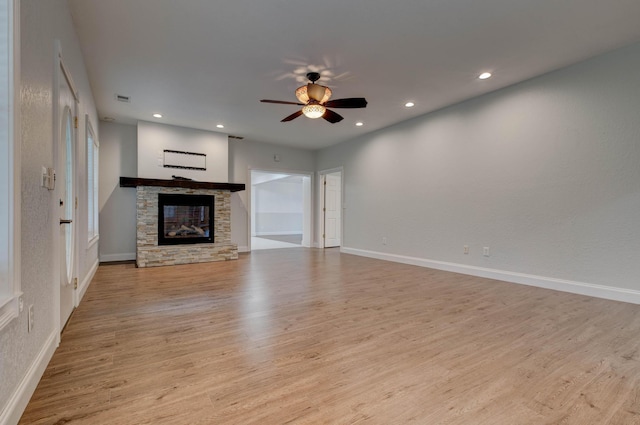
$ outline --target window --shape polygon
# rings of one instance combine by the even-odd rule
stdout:
[[[14,37],[14,22],[17,22],[17,8],[18,2],[14,0],[0,0],[0,28],[5,30],[0,35],[0,231],[3,235],[0,239],[0,330],[18,315],[19,307],[18,299],[20,295],[19,286],[19,247],[18,242],[20,235],[20,191],[15,189],[19,184],[19,144],[15,143],[14,132],[17,128],[17,113],[14,107],[17,103],[14,87],[18,87],[18,72],[14,46],[19,45]]]
[[[88,226],[88,237],[89,243],[97,239],[99,234],[98,230],[99,216],[98,197],[99,189],[98,185],[99,181],[98,167],[99,161],[99,144],[96,137],[88,115],[87,114],[86,119],[87,166],[87,180]]]

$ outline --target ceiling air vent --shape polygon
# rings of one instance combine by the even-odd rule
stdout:
[[[228,138],[231,139],[243,140],[244,138],[245,137],[230,135],[228,135]]]
[[[119,95],[121,94],[116,94],[115,96],[117,101],[128,103],[131,103],[131,100],[129,96]]]

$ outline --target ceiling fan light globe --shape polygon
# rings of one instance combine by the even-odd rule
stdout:
[[[307,91],[307,85],[303,85],[303,86],[297,88],[295,92],[295,94],[297,98],[301,103],[305,103],[305,104],[309,101],[309,97]]]
[[[323,97],[320,103],[323,104],[329,100],[332,94],[332,90],[327,87],[325,87],[325,92]]]
[[[325,86],[321,86],[316,84],[309,84],[297,88],[295,92],[296,98],[302,103],[308,103],[310,99],[316,100],[319,103],[323,104],[329,100],[332,95],[331,89]],[[311,96],[308,90],[308,86],[311,86]],[[316,99],[314,96],[318,97],[320,99]],[[324,89],[324,92],[321,91]]]
[[[316,119],[322,117],[327,109],[325,107],[319,104],[311,104],[304,106],[302,109],[303,114],[307,117],[312,119]]]
[[[327,87],[321,85],[310,83],[308,84],[307,85],[307,94],[309,98],[314,100],[317,102],[321,103],[321,102],[325,96],[326,91]]]

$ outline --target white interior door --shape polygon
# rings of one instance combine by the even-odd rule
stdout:
[[[324,185],[324,240],[324,244],[325,248],[330,247],[337,247],[341,245],[341,173],[332,173],[324,176],[325,180]]]
[[[56,190],[59,206],[58,211],[60,226],[60,325],[62,329],[72,313],[74,306],[74,266],[75,228],[76,223],[75,216],[75,208],[74,165],[76,141],[76,100],[62,66],[60,69],[58,109],[59,113],[59,136],[57,149],[58,153],[56,184]]]

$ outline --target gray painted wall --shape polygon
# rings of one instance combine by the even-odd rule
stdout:
[[[344,247],[575,281],[612,287],[640,290],[640,165],[640,45],[635,45],[391,127],[321,151],[317,158],[318,170],[344,166],[344,198],[346,205],[344,220]],[[490,257],[481,255],[484,246],[490,247]],[[470,246],[470,255],[463,255],[464,244]]]
[[[54,193],[40,187],[42,166],[53,167],[53,131],[52,110],[54,71],[54,39],[60,40],[65,64],[71,73],[80,95],[78,137],[78,169],[79,226],[78,278],[81,283],[97,259],[97,245],[87,246],[86,212],[85,131],[85,114],[89,115],[92,123],[96,129],[97,116],[80,48],[66,0],[22,0],[21,5],[21,86],[20,90],[21,136],[21,222],[21,285],[25,306],[34,305],[35,326],[31,333],[27,332],[27,308],[6,328],[0,332],[0,414],[5,409],[41,353],[56,334],[57,312],[54,302],[54,288],[60,284],[58,276],[53,276],[54,263],[59,261],[59,247],[54,243],[53,230],[58,228],[58,215],[53,213]]]
[[[137,177],[137,127],[133,125],[126,125],[101,121],[100,126],[100,180],[99,184],[100,256],[100,261],[119,261],[136,259],[136,188],[120,188],[119,183],[120,176],[131,177]]]

